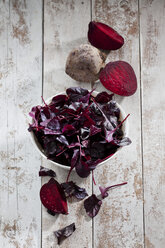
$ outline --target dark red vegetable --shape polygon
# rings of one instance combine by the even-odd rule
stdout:
[[[126,62],[122,61],[116,61],[114,62],[109,62],[101,72],[100,75],[100,80],[104,87],[114,93],[123,96],[128,96],[132,95],[136,92],[137,88],[137,81],[135,73],[131,65]]]
[[[41,188],[40,193],[40,198],[43,205],[50,211],[54,213],[68,214],[68,210],[66,198],[63,188],[61,186],[55,179],[51,178],[48,183],[44,184]]]
[[[56,177],[56,174],[53,170],[40,166],[39,176],[42,176],[40,177],[45,176]]]
[[[84,207],[87,213],[91,218],[95,217],[98,213],[102,204],[102,201],[101,200],[97,198],[95,194],[92,194],[91,196],[87,198],[84,202]]]
[[[112,98],[114,94],[109,94],[106,92],[102,92],[100,93],[95,97],[95,101],[99,103],[103,103],[101,104],[106,103],[107,103],[112,100]]]
[[[86,211],[86,212],[91,218],[95,217],[98,213],[102,204],[102,202],[98,197],[97,198],[95,194],[92,194],[91,196],[87,198],[84,202],[84,207]],[[108,193],[109,189],[127,184],[127,182],[125,182],[123,183],[114,185],[107,187],[101,187],[100,185],[99,189],[101,193],[101,198],[103,199],[107,197],[108,195]]]
[[[127,182],[125,182],[123,183],[114,185],[107,187],[101,187],[100,185],[99,189],[101,193],[102,199],[106,198],[108,195],[108,191],[112,188],[120,186],[127,184]]]
[[[112,95],[105,92],[101,92],[95,97],[90,94],[93,94],[86,89],[78,87],[67,88],[67,95],[59,95],[54,97],[50,103],[43,106],[39,106],[33,107],[30,113],[33,120],[33,124],[30,124],[29,131],[33,131],[47,158],[60,164],[69,166],[70,170],[67,178],[67,182],[70,174],[74,167],[79,177],[86,177],[94,170],[98,163],[113,155],[120,146],[127,145],[130,143],[130,139],[123,137],[122,126],[120,120],[120,110],[117,106],[115,101],[112,100]]]
[[[65,95],[58,95],[54,97],[53,96],[52,101],[53,105],[55,105],[55,107],[59,107],[60,105],[60,107],[64,106],[64,105],[67,100],[67,96]]]
[[[67,238],[72,235],[72,233],[76,230],[75,225],[75,223],[72,223],[72,224],[65,227],[54,232],[54,233],[58,240],[58,244],[60,245],[62,241],[66,239]]]
[[[87,195],[88,196],[87,192],[86,192],[85,188],[81,188],[78,186],[72,181],[66,183],[62,183],[61,185],[65,193],[66,197],[71,197],[73,196],[80,200],[84,199]]]
[[[89,42],[94,46],[99,49],[108,50],[116,50],[122,47],[124,43],[124,40],[122,36],[117,33],[114,29],[103,23],[99,22],[92,21],[89,23],[88,38]]]

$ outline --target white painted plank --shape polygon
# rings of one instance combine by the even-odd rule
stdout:
[[[141,74],[142,82],[142,106],[143,140],[144,162],[144,184],[145,216],[145,242],[146,248],[164,248],[165,246],[165,190],[165,111],[165,93],[164,86],[165,52],[164,48],[165,40],[165,1],[160,0],[158,1],[140,1],[140,8],[141,16],[140,20],[141,32],[141,52],[142,70]]]
[[[132,1],[115,1],[117,0],[107,1],[96,0],[92,2],[93,10],[92,14],[93,20],[101,21],[108,24],[119,32],[125,38],[125,43],[123,47],[117,51],[111,51],[111,52],[106,62],[111,61],[122,60],[126,61],[132,65],[136,73],[138,82],[138,90],[133,96],[125,97],[115,96],[115,98],[121,105],[127,114],[130,113],[129,122],[129,136],[132,141],[132,145],[125,147],[108,162],[96,170],[95,175],[97,186],[94,186],[94,192],[98,195],[98,186],[110,185],[127,181],[128,185],[113,190],[109,193],[109,197],[103,200],[103,204],[99,214],[94,218],[94,247],[99,248],[107,248],[112,247],[116,248],[123,247],[143,247],[143,203],[142,180],[141,142],[141,121],[140,106],[139,57],[138,3],[136,0]],[[99,83],[94,85],[97,86],[96,90],[101,91],[106,89]]]
[[[42,44],[41,40],[42,34],[42,4],[40,0],[20,1],[6,1],[0,1],[0,80],[0,111],[1,115],[0,144],[0,213],[0,246],[7,248],[19,248],[40,247],[41,219],[41,210],[39,198],[40,180],[38,176],[38,171],[40,163],[40,156],[31,144],[30,140],[30,136],[27,130],[28,126],[28,113],[31,107],[40,101],[42,82],[41,78],[42,74]]]
[[[66,59],[70,51],[75,47],[86,42],[87,36],[87,27],[90,20],[90,1],[69,1],[71,0],[63,1],[54,1],[46,0],[44,7],[44,90],[43,94],[45,99],[53,95],[66,90],[66,88],[73,86],[81,86],[90,89],[90,83],[83,84],[77,83],[65,74],[65,67]],[[69,202],[69,215],[60,215],[57,217],[50,216],[43,206],[42,235],[42,245],[44,248],[57,247],[57,241],[53,232],[74,222],[75,222],[76,230],[73,235],[63,242],[59,247],[68,248],[78,248],[92,247],[92,221],[87,218],[83,208],[83,201],[77,202],[78,201]],[[90,195],[92,191],[92,187],[91,178],[81,179],[73,173],[70,178],[71,180],[76,181],[78,185],[86,188]],[[60,182],[65,182],[68,172],[62,169],[56,167],[44,159],[42,164],[55,170],[57,174],[57,180]],[[49,180],[44,178],[43,183],[47,182]]]

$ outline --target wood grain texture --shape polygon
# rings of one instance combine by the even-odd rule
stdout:
[[[138,15],[138,1],[116,1],[96,0],[92,2],[92,16],[93,20],[101,21],[108,24],[119,32],[125,38],[125,43],[123,47],[117,51],[111,51],[107,61],[124,60],[131,64],[134,69],[135,70],[138,82],[138,90],[133,96],[125,97],[115,96],[115,98],[121,105],[127,114],[130,113],[129,122],[129,136],[133,143],[129,146],[123,148],[108,162],[95,170],[95,177],[97,186],[94,186],[94,192],[99,195],[98,187],[99,185],[106,186],[127,181],[127,185],[120,188],[113,189],[109,194],[109,197],[103,200],[102,208],[94,220],[94,247],[99,248],[105,248],[142,247],[144,246],[143,231],[143,201],[142,178],[141,142],[141,129],[140,94],[140,83],[139,79],[140,74],[139,63],[139,38]],[[98,91],[106,90],[99,82],[94,85]]]
[[[73,48],[83,43],[86,43],[87,26],[90,20],[90,1],[74,1],[66,0],[68,1],[46,0],[44,6],[44,89],[43,94],[45,99],[53,95],[64,91],[71,86],[83,86],[89,89],[91,87],[89,83],[84,84],[76,82],[65,74],[65,65],[68,54]],[[54,217],[48,214],[43,207],[42,234],[42,246],[45,248],[54,248],[58,246],[56,238],[53,232],[74,222],[76,226],[76,230],[71,237],[64,241],[60,247],[67,248],[92,248],[92,222],[86,215],[83,206],[83,201],[78,202],[74,200],[69,200],[69,215],[61,215]],[[85,187],[88,193],[91,194],[92,188],[91,178],[81,179],[73,172],[70,179],[76,182],[80,186]],[[43,165],[51,168],[55,170],[57,174],[57,180],[60,182],[65,182],[68,172],[63,169],[58,168],[51,164],[49,161],[43,160]],[[47,182],[49,180],[44,178],[43,183]]]
[[[119,0],[90,0],[44,0],[2,0],[0,4],[0,109],[1,117],[0,146],[0,247],[11,248],[53,248],[58,247],[53,231],[75,222],[76,230],[70,238],[64,241],[60,247],[67,248],[165,248],[165,202],[164,198],[165,190],[165,172],[164,168],[165,158],[165,151],[164,82],[165,54],[164,50],[165,36],[165,4],[164,0]],[[56,167],[46,160],[41,158],[37,151],[33,148],[28,131],[28,113],[32,106],[40,104],[42,91],[45,99],[53,95],[66,90],[70,86],[81,86],[90,89],[91,85],[87,83],[78,83],[65,74],[65,61],[72,48],[87,42],[87,30],[91,15],[91,2],[93,20],[101,21],[115,28],[126,39],[123,47],[117,51],[111,51],[107,61],[124,60],[132,65],[136,73],[138,81],[138,89],[135,95],[127,97],[114,96],[118,103],[119,102],[126,112],[132,114],[129,118],[129,136],[132,140],[132,144],[124,148],[108,162],[97,168],[94,174],[97,185],[93,187],[91,178],[81,179],[73,173],[70,179],[76,182],[80,186],[85,187],[90,195],[93,189],[94,193],[99,194],[98,186],[106,186],[127,181],[128,185],[109,191],[109,197],[105,199],[98,215],[92,220],[88,218],[83,207],[83,201],[69,200],[69,215],[50,216],[42,207],[42,221],[41,217],[41,206],[39,198],[39,192],[41,183],[38,174],[40,164],[56,170],[58,182],[64,182],[68,172]],[[98,81],[94,86],[98,92],[106,90]],[[42,43],[43,41],[43,72],[44,77],[42,90]],[[42,31],[42,9],[43,13],[44,28]],[[49,178],[43,178],[42,183],[48,182]],[[143,218],[143,197],[144,199],[144,216]],[[144,183],[144,190],[142,183],[142,174]],[[140,25],[140,38],[139,35],[139,23]]]
[[[40,180],[38,176],[38,170],[40,163],[40,156],[31,145],[30,136],[27,130],[28,126],[28,113],[33,105],[40,101],[42,83],[41,78],[42,65],[41,61],[42,55],[42,45],[41,41],[42,33],[42,10],[41,1],[16,1],[6,1],[0,1],[0,86],[0,111],[1,115],[0,142],[0,211],[0,246],[7,248],[19,248],[40,247],[41,220],[40,203],[38,195],[40,184]]]
[[[164,49],[165,39],[165,1],[161,0],[157,1],[148,1],[140,1],[140,10],[141,16],[140,20],[141,32],[141,56],[142,70],[141,74],[142,82],[142,112],[143,134],[144,168],[144,184],[145,216],[145,242],[146,248],[164,248],[165,246],[165,190],[165,114],[164,80],[165,58],[165,53]]]

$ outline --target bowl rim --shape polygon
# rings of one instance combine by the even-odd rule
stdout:
[[[43,157],[49,161],[53,164],[60,168],[67,169],[65,170],[70,170],[70,166],[63,165],[49,159],[46,156],[42,150],[43,150],[40,145],[38,141],[37,143],[37,139],[32,131],[30,134],[31,140],[35,148],[40,154]],[[123,130],[124,135],[122,136],[126,137],[128,136],[129,128],[129,123],[128,119],[122,124]],[[124,110],[121,105],[116,102],[117,107],[120,109],[120,118],[121,120],[125,118],[126,116],[126,114]],[[115,153],[110,157],[106,159],[100,163],[98,164],[96,168],[101,165],[105,163],[115,156],[122,148],[123,147],[119,147]],[[65,94],[66,96],[66,92],[63,91],[63,92],[58,93],[50,97],[45,100],[46,104],[49,104],[51,102],[52,98],[58,95]],[[96,96],[100,93],[98,91],[94,91],[93,90],[92,95]],[[38,105],[42,106],[45,104],[39,104]],[[75,170],[75,169],[76,168],[72,169]]]

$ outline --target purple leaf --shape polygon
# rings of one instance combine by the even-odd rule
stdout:
[[[101,200],[97,198],[95,194],[92,194],[91,196],[87,198],[84,202],[84,207],[88,216],[92,218],[95,217],[98,213],[102,204],[102,201]]]
[[[41,120],[44,122],[45,121],[48,119],[50,119],[50,114],[49,109],[46,105],[46,107],[42,107],[40,111]]]
[[[74,126],[70,124],[67,124],[63,127],[62,132],[63,134],[69,136],[73,136],[71,135],[75,134],[76,130]]]
[[[54,233],[58,240],[58,244],[60,245],[62,241],[66,239],[67,238],[72,235],[72,233],[76,230],[75,225],[75,223],[72,223],[72,224],[65,227],[54,232]]]
[[[38,127],[38,123],[40,115],[40,112],[41,106],[36,106],[35,108],[34,106],[29,114],[29,116],[31,116],[34,122],[34,124],[37,128]]]
[[[68,182],[71,172],[76,165],[79,158],[79,153],[80,155],[79,149],[75,149],[73,153],[73,155],[71,161],[71,166],[67,177],[66,182]]]
[[[63,135],[61,135],[57,137],[56,140],[63,144],[67,146],[69,146],[69,144],[65,136]]]
[[[90,136],[96,135],[97,133],[101,132],[101,128],[99,128],[93,125],[91,125],[90,130]]]
[[[124,146],[130,144],[131,142],[129,138],[125,138],[121,127],[124,120],[120,123],[120,110],[117,106],[116,102],[112,100],[112,95],[105,92],[99,93],[96,98],[91,95],[93,93],[85,89],[78,87],[74,87],[67,89],[67,95],[56,95],[48,106],[44,101],[44,106],[37,106],[33,107],[30,113],[29,113],[33,120],[29,126],[28,130],[33,132],[37,140],[47,157],[47,158],[60,164],[65,165],[70,167],[69,176],[73,168],[75,167],[76,171],[80,177],[86,177],[90,174],[91,170],[94,170],[97,164],[113,155],[120,146]]]
[[[46,128],[44,130],[44,134],[46,135],[50,134],[51,135],[58,135],[62,133],[59,131],[53,130]]]
[[[70,100],[74,102],[79,102],[79,100],[83,97],[81,96],[85,96],[90,92],[86,89],[85,89],[78,87],[70,87],[72,88],[68,88],[66,91],[67,95],[68,95]]]
[[[56,177],[56,174],[53,170],[40,166],[39,176],[45,176]]]
[[[105,129],[105,137],[106,141],[110,143],[111,142],[114,140],[113,136],[117,130],[129,116],[131,114],[129,114],[121,121],[123,122],[120,122],[118,126],[112,130],[108,131],[109,130]],[[128,141],[127,139],[123,141],[123,144],[129,142],[127,143],[131,142],[130,139]],[[117,141],[117,138],[116,141],[117,142],[120,144],[120,142]],[[122,142],[121,141],[121,146],[122,146]],[[115,141],[114,143],[116,144]]]
[[[119,140],[115,139],[113,140],[116,145],[120,146],[124,146],[128,145],[132,143],[130,139],[127,137],[122,138],[124,139]]]
[[[51,155],[56,153],[57,151],[57,145],[55,141],[51,141],[47,143],[45,147],[45,150],[46,154]]]
[[[58,130],[59,132],[60,128],[60,124],[58,119],[56,118],[58,117],[54,117],[51,121],[50,120],[47,126],[48,128],[52,130],[56,130],[57,131]]]
[[[90,173],[90,169],[87,163],[86,163],[80,159],[79,159],[77,163],[75,169],[76,167],[76,171],[79,176],[83,178],[88,177]]]
[[[111,130],[113,129],[113,127],[110,121],[105,114],[101,108],[98,102],[97,104],[96,102],[93,98],[93,101],[96,106],[101,113],[104,118],[104,125],[106,129]]]
[[[65,193],[66,197],[70,197],[75,196],[77,199],[81,200],[85,198],[85,197],[89,195],[87,193],[85,189],[86,188],[81,188],[78,186],[72,181],[69,181],[71,182],[63,183],[61,185]]]
[[[41,122],[40,123],[41,126],[46,127],[47,127],[47,126],[51,119],[47,119]]]
[[[93,171],[99,163],[103,162],[102,161],[101,159],[96,159],[98,160],[88,160],[86,163],[88,164],[88,168]]]
[[[125,182],[123,183],[114,185],[107,187],[101,187],[100,185],[99,189],[101,193],[101,195],[103,199],[107,197],[108,195],[108,193],[109,189],[120,186],[127,184],[127,182]]]
[[[75,149],[72,157],[71,163],[71,167],[74,168],[76,165],[79,157],[80,151],[79,153],[79,149]]]
[[[117,130],[113,129],[115,130],[110,130],[110,131],[105,128],[105,138],[108,143],[112,142],[113,140],[113,138],[114,132]]]
[[[93,142],[91,146],[90,152],[91,158],[96,160],[100,158],[101,159],[105,157],[106,149],[106,143],[103,143],[99,141],[100,142]]]
[[[95,101],[99,103],[108,103],[111,99],[112,101],[112,98],[114,94],[109,94],[106,92],[102,92],[96,95],[98,96],[95,97]]]
[[[64,106],[64,105],[68,99],[66,95],[58,95],[52,98],[52,102],[56,107],[59,106],[61,107]]]

